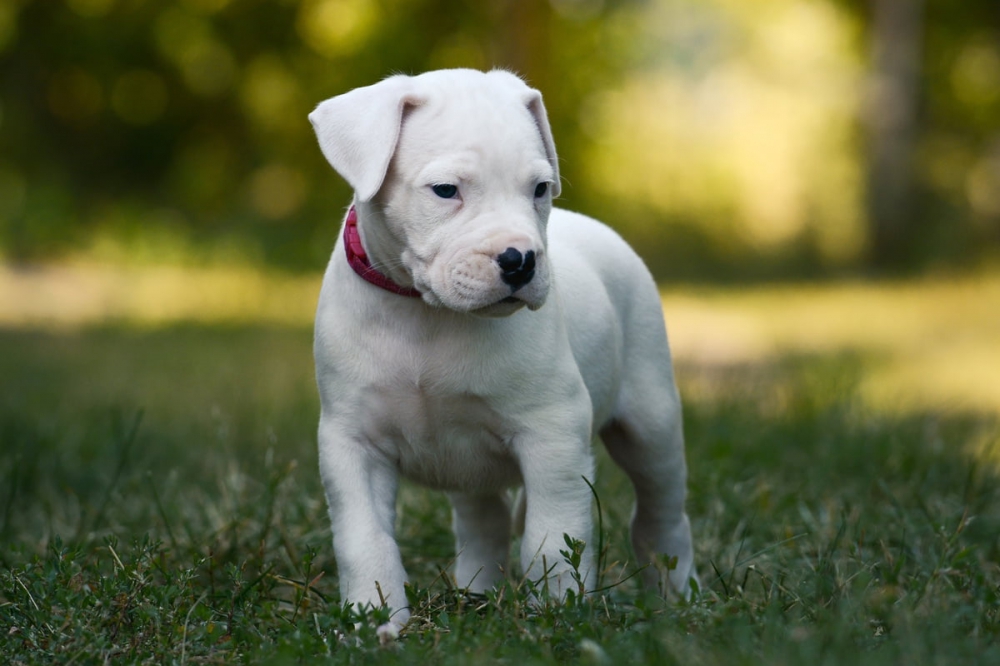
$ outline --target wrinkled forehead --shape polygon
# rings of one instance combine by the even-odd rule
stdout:
[[[478,155],[481,159],[514,164],[546,159],[544,146],[535,120],[522,97],[504,89],[493,89],[489,86],[470,86],[433,91],[424,103],[406,110],[399,142],[399,152],[420,157],[423,162],[444,154],[472,153]]]

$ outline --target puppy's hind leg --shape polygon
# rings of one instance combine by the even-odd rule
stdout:
[[[502,581],[507,565],[510,545],[511,527],[511,510],[504,493],[482,494],[453,492],[448,494],[453,506],[453,527],[456,539],[456,556],[455,578],[458,586],[478,593],[493,587]]]
[[[642,574],[646,585],[666,593],[668,587],[685,598],[690,596],[690,578],[697,579],[693,561],[692,539],[689,520],[685,511],[686,481],[686,467],[679,398],[672,386],[661,386],[654,390],[647,384],[641,395],[638,391],[624,395],[619,416],[601,430],[600,435],[611,457],[628,474],[635,492],[635,503],[631,526],[632,543],[640,565],[647,565]],[[659,556],[665,556],[668,562],[676,557],[676,563],[664,580],[658,567],[653,564]]]

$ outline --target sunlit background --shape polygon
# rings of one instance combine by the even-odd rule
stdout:
[[[545,94],[565,178],[561,205],[603,218],[632,240],[661,282],[677,354],[692,363],[738,363],[788,353],[856,350],[887,355],[868,369],[873,401],[960,405],[1000,412],[1000,17],[994,0],[513,0],[459,3],[436,0],[175,0],[6,0],[0,4],[0,327],[160,326],[180,321],[309,324],[319,280],[350,194],[317,149],[306,115],[322,99],[394,74],[457,66],[513,68]]]

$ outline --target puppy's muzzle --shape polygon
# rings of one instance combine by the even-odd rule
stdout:
[[[523,254],[515,248],[509,247],[495,259],[501,270],[501,280],[511,287],[512,293],[525,286],[533,279],[535,272],[535,251],[529,250]]]

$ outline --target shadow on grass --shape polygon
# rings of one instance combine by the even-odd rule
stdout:
[[[391,664],[466,656],[544,661],[586,656],[620,662],[854,662],[862,649],[867,663],[982,663],[1000,656],[1000,479],[988,449],[999,433],[996,415],[933,413],[890,415],[869,409],[857,392],[872,359],[849,355],[787,358],[765,365],[678,367],[685,404],[692,516],[704,597],[694,604],[666,604],[638,592],[632,574],[626,536],[631,496],[624,477],[601,453],[598,483],[607,546],[602,584],[612,588],[594,603],[533,610],[516,584],[481,600],[458,595],[440,574],[453,557],[448,506],[440,494],[404,486],[399,536],[419,612],[399,647],[387,650],[363,630],[355,643],[337,638],[355,631],[354,617],[339,608],[325,506],[315,462],[316,401],[308,329],[183,328],[143,331],[109,328],[68,334],[0,331],[0,626],[9,627],[0,655],[7,662],[60,663],[83,654],[130,660],[228,661],[252,653],[250,661],[371,656]]]

